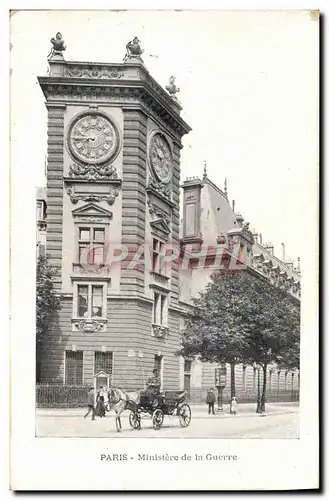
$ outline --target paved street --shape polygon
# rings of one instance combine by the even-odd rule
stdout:
[[[142,418],[142,430],[132,430],[128,421],[128,411],[121,416],[122,424],[122,433],[116,433],[114,416],[112,412],[108,413],[105,419],[96,418],[94,422],[90,418],[84,419],[85,409],[37,409],[36,420],[36,436],[41,437],[97,437],[160,438],[227,438],[231,439],[238,438],[265,438],[270,439],[283,438],[298,439],[299,407],[297,403],[275,403],[267,405],[266,417],[255,413],[256,404],[243,404],[239,405],[237,416],[230,415],[228,406],[224,406],[223,412],[216,412],[216,416],[208,415],[206,405],[191,405],[192,413],[192,419],[188,428],[181,428],[177,417],[171,417],[165,416],[163,427],[159,430],[153,430],[151,418]]]

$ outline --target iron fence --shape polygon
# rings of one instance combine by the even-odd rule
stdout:
[[[266,402],[269,403],[299,402],[299,390],[297,389],[294,390],[267,391],[266,396]],[[252,403],[257,401],[257,391],[236,391],[237,403]],[[207,395],[207,390],[202,388],[198,389],[190,389],[189,399],[191,402],[198,403],[205,403]],[[231,400],[230,391],[225,390],[223,393],[223,404],[229,404]],[[217,399],[217,389],[215,392]]]
[[[66,385],[44,384],[36,385],[36,406],[46,408],[72,408],[87,406],[87,395],[91,385]]]
[[[41,384],[36,386],[36,406],[42,408],[73,408],[86,406],[87,402],[87,394],[91,385],[69,385]],[[299,390],[281,390],[279,391],[268,391],[266,397],[266,403],[283,402],[299,402]],[[188,393],[188,400],[192,403],[205,403],[206,400],[207,390],[201,389],[191,389]],[[257,401],[257,392],[241,392],[237,391],[237,399],[238,403],[252,403]],[[225,391],[223,395],[223,403],[226,404],[230,403],[230,394]]]

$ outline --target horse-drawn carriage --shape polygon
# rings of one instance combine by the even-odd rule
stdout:
[[[186,402],[186,391],[166,391],[156,394],[153,391],[147,390],[141,392],[138,402],[129,401],[129,408],[130,412],[129,417],[129,424],[135,429],[140,429],[142,416],[145,415],[150,416],[152,419],[153,428],[157,430],[160,429],[163,423],[165,415],[172,417],[176,415],[179,419],[181,427],[186,427],[190,424],[191,418],[191,411],[190,407]]]

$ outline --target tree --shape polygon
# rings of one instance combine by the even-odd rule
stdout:
[[[36,285],[36,381],[40,383],[41,371],[41,354],[43,342],[45,336],[51,327],[54,321],[56,311],[58,311],[60,307],[60,297],[55,294],[53,283],[53,279],[55,272],[53,268],[49,265],[47,256],[39,256],[37,262]]]
[[[227,271],[220,273],[214,273],[204,292],[200,293],[198,298],[194,299],[194,308],[191,314],[187,319],[183,336],[183,344],[181,354],[185,356],[199,356],[201,360],[220,363],[229,363],[231,368],[231,397],[235,396],[235,365],[244,361],[249,354],[248,332],[243,320],[246,315],[244,311],[246,305],[244,300],[247,294],[248,286],[243,274],[236,271]]]
[[[268,365],[272,364],[283,365],[287,368],[296,363],[299,356],[300,328],[300,309],[299,302],[287,293],[284,289],[272,285],[269,281],[260,279],[254,279],[250,281],[250,293],[254,299],[249,302],[249,325],[247,326],[249,342],[249,362],[256,363],[260,366],[263,371],[263,384],[261,398],[257,405],[257,412],[265,412],[266,394],[267,372]]]
[[[234,370],[235,364],[243,362],[251,364],[256,363],[262,368],[264,373],[261,399],[258,403],[257,411],[264,411],[266,398],[266,370],[269,363],[281,363],[286,355],[293,352],[299,341],[299,306],[291,296],[285,291],[272,285],[268,280],[246,271],[235,271],[223,270],[212,275],[210,283],[194,302],[195,309],[187,320],[185,330],[183,334],[183,344],[181,353],[185,356],[199,356],[202,361],[223,362],[231,364],[231,396],[235,395],[235,385]]]

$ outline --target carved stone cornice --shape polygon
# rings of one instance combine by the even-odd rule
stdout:
[[[167,281],[168,283],[169,277],[167,276],[165,276],[154,271],[151,271],[150,273],[156,283],[158,283],[161,285],[167,286]]]
[[[170,225],[170,217],[165,211],[160,208],[156,206],[157,205],[151,201],[153,200],[148,199],[147,203],[149,208],[149,213],[156,219],[163,219],[168,226]]]
[[[84,332],[93,332],[91,333],[104,331],[104,328],[107,323],[107,319],[103,318],[96,318],[98,319],[91,318],[88,318],[84,319],[71,319],[72,325],[76,330]]]
[[[146,190],[148,194],[152,194],[162,200],[172,208],[176,207],[176,205],[173,201],[172,202],[170,189],[160,182],[156,181],[155,179],[151,177],[148,183]]]
[[[69,178],[63,179],[67,182],[70,180],[77,180],[94,181],[105,180],[109,182],[117,184],[121,184],[121,181],[118,177],[116,169],[113,165],[101,165],[93,164],[83,165],[74,163],[70,166],[69,173]]]
[[[178,113],[181,111],[182,107],[177,100],[173,100],[170,96],[148,72],[143,63],[141,57],[127,58],[123,64],[113,63],[106,63],[71,61],[66,61],[62,59],[54,64],[49,60],[50,72],[50,77],[60,77],[68,81],[73,81],[81,79],[98,80],[116,80],[128,82],[142,83],[150,92],[154,92],[157,96]],[[40,81],[45,78],[39,78]]]
[[[110,281],[110,275],[109,277],[110,271],[109,266],[104,264],[72,263],[72,271],[74,276],[73,281],[77,281],[82,277],[88,280],[91,276],[91,279],[105,279],[106,281]]]
[[[109,205],[113,205],[115,199],[119,194],[118,190],[114,189],[113,190],[111,189],[109,194],[105,195],[89,194],[77,194],[75,193],[73,188],[69,188],[67,191],[68,194],[72,203],[75,204],[79,201],[84,201],[97,202],[106,201]]]
[[[124,66],[109,66],[98,64],[87,65],[75,64],[66,63],[64,67],[63,74],[64,77],[75,78],[81,78],[104,79],[121,79],[124,75]]]
[[[163,339],[167,337],[169,333],[169,328],[165,326],[152,323],[152,331],[154,336],[158,338],[162,338]]]
[[[161,282],[163,283],[158,282],[154,282],[154,283],[149,284],[149,288],[157,290],[161,292],[168,293],[170,292],[170,289],[167,282]]]
[[[86,204],[71,211],[75,222],[80,222],[81,220],[85,222],[89,221],[92,222],[95,218],[99,222],[106,220],[107,222],[112,219],[113,215],[112,212],[94,203],[90,202]]]
[[[191,130],[185,121],[179,115],[181,108],[180,104],[169,96],[167,92],[152,78],[142,64],[128,62],[123,65],[93,63],[67,62],[63,61],[62,64],[56,64],[56,74],[50,70],[50,76],[37,78],[48,102],[55,101],[88,101],[109,102],[116,104],[142,103],[149,110],[161,118],[180,138]]]

